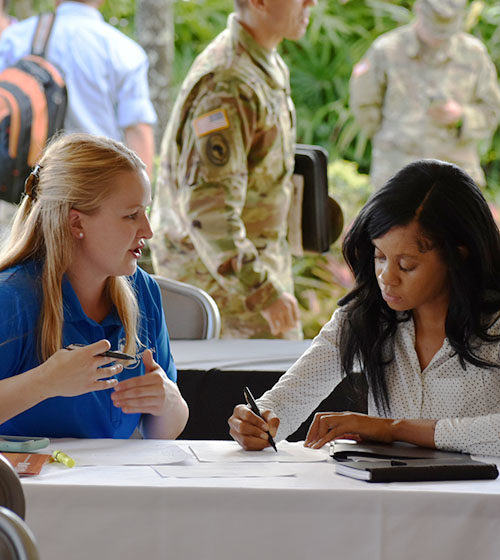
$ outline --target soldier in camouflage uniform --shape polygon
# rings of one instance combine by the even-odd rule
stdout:
[[[292,186],[291,177],[294,168],[295,116],[290,94],[288,70],[275,48],[283,38],[297,39],[307,30],[309,6],[316,4],[316,0],[236,0],[234,13],[229,16],[227,27],[194,62],[181,88],[162,142],[160,168],[151,215],[155,236],[150,245],[155,273],[193,284],[207,291],[217,301],[222,317],[222,336],[238,338],[302,338],[297,301],[294,297],[290,250],[287,241],[287,220]]]
[[[457,164],[469,173],[479,185],[485,186],[485,177],[480,165],[478,141],[489,140],[496,128],[500,113],[500,92],[495,68],[484,46],[478,39],[461,31],[466,0],[416,0],[414,7],[416,18],[411,24],[388,32],[377,39],[360,62],[354,67],[350,84],[350,104],[359,126],[372,138],[371,180],[375,187],[379,187],[391,176],[409,162],[422,158],[436,158]]]

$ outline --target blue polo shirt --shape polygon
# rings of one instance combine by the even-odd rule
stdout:
[[[74,397],[58,397],[47,399],[0,425],[0,434],[57,437],[98,438],[129,438],[138,424],[141,414],[125,414],[113,405],[111,398],[112,389],[87,393]],[[0,378],[7,378],[38,366],[40,362],[37,352],[37,328],[40,314],[41,298],[41,265],[34,261],[28,261],[0,272]],[[138,336],[143,349],[151,348],[155,360],[161,366],[172,381],[176,381],[177,373],[170,351],[169,339],[161,302],[161,295],[157,283],[139,267],[131,281],[136,292],[141,316]],[[68,279],[64,278],[62,287],[64,311],[63,346],[74,343],[89,344],[105,338],[111,342],[111,349],[122,349],[124,341],[124,329],[117,314],[114,310],[99,324],[86,316]],[[140,360],[135,367],[123,370],[117,377],[119,381],[144,374],[144,365]]]

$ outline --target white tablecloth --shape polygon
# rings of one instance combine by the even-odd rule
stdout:
[[[190,369],[199,370],[208,370],[214,368],[225,370],[250,371],[286,371],[301,355],[311,345],[311,340],[296,341],[273,339],[213,339],[209,340],[171,340],[171,350],[178,370]]]
[[[77,466],[71,469],[55,464],[45,465],[40,476],[23,479],[27,508],[27,521],[38,541],[42,560],[137,560],[255,560],[259,559],[286,560],[325,559],[332,560],[497,560],[500,556],[500,481],[372,484],[336,475],[325,449],[317,452],[324,461],[311,463],[279,463],[288,473],[291,467],[297,476],[246,478],[163,478],[150,466]],[[123,442],[124,456],[140,458],[137,443]],[[189,452],[189,445],[202,449],[215,443],[180,441],[176,445]],[[237,444],[233,442],[216,442],[221,454]],[[198,463],[194,455],[185,464],[185,468]]]

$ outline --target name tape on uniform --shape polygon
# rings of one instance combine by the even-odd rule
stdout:
[[[193,122],[194,131],[197,137],[201,137],[214,132],[229,128],[229,121],[225,109],[222,108],[206,113],[197,118]]]

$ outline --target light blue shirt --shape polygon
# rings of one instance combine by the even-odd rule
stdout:
[[[66,82],[68,93],[68,108],[64,124],[67,132],[84,132],[111,137],[117,140],[124,140],[123,129],[138,123],[155,124],[156,114],[150,100],[147,77],[148,63],[144,50],[134,41],[104,21],[101,13],[94,7],[81,3],[68,1],[61,4],[57,9],[57,14],[47,50],[47,59],[59,68]],[[31,51],[31,44],[37,21],[36,16],[9,26],[3,33],[0,40],[0,71],[12,65]]]

